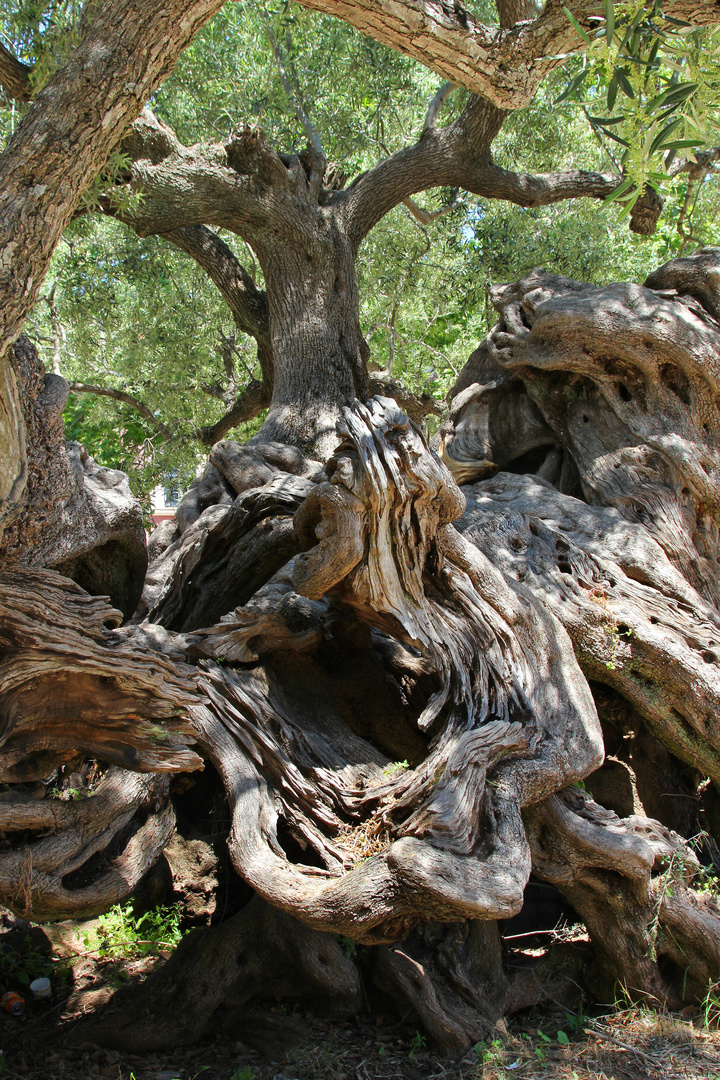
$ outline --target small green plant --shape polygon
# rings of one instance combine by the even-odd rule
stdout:
[[[703,1020],[703,1027],[706,1030],[720,1026],[720,981],[716,982],[709,982],[707,992],[701,1004],[701,1012]]]
[[[86,948],[98,952],[100,956],[125,957],[149,955],[158,953],[161,949],[174,948],[182,937],[178,905],[156,908],[136,918],[130,903],[124,907],[117,905],[97,920],[97,925],[85,937]]]
[[[243,1066],[243,1067],[236,1069],[231,1076],[231,1080],[255,1080],[254,1072],[250,1066]]]
[[[36,979],[53,975],[57,973],[56,967],[52,957],[47,955],[35,947],[30,947],[21,952],[8,948],[0,951],[0,982],[6,985],[17,983],[23,986],[27,986]]]
[[[63,801],[77,801],[87,797],[90,792],[84,792],[76,788],[71,788],[61,789],[57,787],[53,787],[48,792],[48,797],[57,798]]]
[[[341,935],[337,935],[337,940],[347,958],[351,959],[357,956],[358,952],[358,947],[356,942],[345,936]]]
[[[583,1006],[582,999],[580,1006],[576,1013],[566,1012],[565,1025],[571,1032],[576,1033],[581,1032],[586,1025],[588,1019]]]
[[[398,761],[391,763],[384,768],[383,773],[386,777],[391,777],[402,771],[409,769],[409,763],[406,759],[402,761]]]
[[[503,1066],[504,1050],[504,1045],[501,1038],[490,1040],[489,1044],[479,1043],[475,1044],[474,1050],[479,1059],[482,1070],[481,1076],[491,1070]]]
[[[426,1044],[426,1037],[417,1030],[410,1043],[409,1060],[413,1061],[418,1050],[425,1048]]]
[[[632,628],[625,626],[620,626],[613,616],[606,625],[605,629],[610,638],[612,653],[610,660],[606,662],[606,667],[611,670],[615,669],[616,665],[617,652],[620,644],[621,638],[630,639],[633,633]]]

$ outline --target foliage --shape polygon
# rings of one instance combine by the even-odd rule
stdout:
[[[134,915],[132,903],[123,906],[117,904],[106,914],[99,917],[95,925],[85,936],[86,947],[102,956],[115,957],[127,957],[153,955],[164,949],[172,949],[177,945],[182,935],[178,905],[157,907],[139,916]]]
[[[147,492],[171,475],[184,490],[192,480],[205,453],[196,438],[196,427],[216,420],[225,408],[209,392],[225,378],[220,352],[219,335],[232,333],[232,317],[206,275],[193,262],[156,237],[140,240],[123,226],[109,219],[78,220],[66,234],[64,247],[55,257],[44,297],[54,290],[53,302],[65,340],[62,350],[61,371],[65,377],[126,392],[146,405],[172,432],[172,441],[165,438],[159,426],[144,418],[132,406],[107,398],[85,394],[71,395],[65,414],[67,437],[82,442],[99,463],[128,472],[135,492]],[[53,317],[47,300],[39,301],[27,327],[49,366],[52,357]],[[247,366],[248,377],[259,374],[251,341],[239,342],[239,366]]]
[[[10,5],[3,4],[0,10],[0,25],[2,34],[7,40],[18,59],[32,67],[31,82],[35,91],[40,90],[63,62],[78,42],[82,34],[82,15],[83,3],[78,0],[16,0]]]
[[[383,775],[390,777],[409,768],[409,764],[407,760],[393,762],[383,769]]]
[[[663,14],[662,0],[617,3],[606,0],[604,17],[597,17],[595,30],[586,34],[566,7],[565,12],[587,45],[582,58],[574,60],[567,68],[569,82],[558,102],[571,98],[581,103],[582,110],[592,130],[608,145],[608,152],[618,151],[619,164],[627,179],[610,199],[622,203],[621,217],[627,215],[646,185],[664,187],[680,152],[690,152],[713,144],[718,138],[717,108],[720,103],[720,31],[716,28],[700,29]]]
[[[49,977],[53,974],[54,966],[53,958],[41,949],[31,944],[25,948],[16,950],[7,947],[0,950],[0,982],[5,986],[17,984],[27,987],[34,980],[45,977]]]

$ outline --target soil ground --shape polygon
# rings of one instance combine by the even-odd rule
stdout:
[[[194,1046],[141,1057],[87,1046],[68,1048],[67,1035],[83,1017],[111,1007],[115,989],[127,996],[164,956],[108,956],[92,946],[93,937],[76,924],[59,924],[54,928],[31,928],[35,941],[26,953],[25,966],[51,965],[53,996],[48,1002],[33,1002],[28,992],[26,1015],[18,1020],[0,1011],[0,1077],[7,1080],[383,1080],[651,1080],[716,1080],[720,1077],[720,1032],[717,1027],[719,1011],[710,997],[704,1013],[675,1015],[634,1008],[595,1009],[574,1015],[563,1009],[527,1012],[518,1017],[508,1029],[501,1026],[494,1039],[477,1044],[461,1061],[449,1061],[428,1045],[411,1020],[373,1014],[346,1020],[319,1017],[272,1002],[261,1003],[229,1022],[225,1031]],[[7,932],[0,935],[0,956],[7,956],[13,944]]]

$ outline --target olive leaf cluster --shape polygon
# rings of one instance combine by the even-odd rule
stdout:
[[[698,28],[664,13],[662,1],[621,3],[605,0],[605,15],[594,17],[595,30],[587,33],[566,6],[565,13],[586,46],[581,58],[575,58],[564,68],[568,81],[556,103],[571,100],[578,103],[590,127],[604,144],[626,178],[607,201],[621,204],[621,216],[627,217],[647,184],[663,191],[681,156],[688,157],[718,140],[717,108],[720,103],[720,31],[716,28]]]

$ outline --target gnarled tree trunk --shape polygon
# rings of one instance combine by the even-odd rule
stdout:
[[[323,468],[291,447],[264,440],[248,448],[220,442],[212,453],[216,497],[203,507],[202,486],[187,498],[183,531],[152,563],[136,618],[120,630],[113,609],[52,571],[18,566],[5,572],[4,780],[0,823],[9,840],[0,870],[4,900],[25,914],[46,917],[93,912],[131,888],[173,827],[166,785],[110,770],[85,803],[30,800],[25,787],[77,755],[139,770],[194,768],[201,760],[185,745],[190,736],[221,778],[233,817],[228,842],[234,868],[255,891],[257,918],[273,920],[264,904],[284,912],[282,940],[308,958],[332,932],[374,947],[365,969],[373,985],[409,1001],[437,1040],[454,1053],[483,1035],[502,1014],[562,990],[563,972],[577,980],[584,954],[548,956],[532,972],[504,973],[498,923],[519,912],[531,871],[563,892],[591,934],[593,984],[608,994],[614,983],[671,1006],[701,993],[720,956],[720,910],[715,900],[691,890],[699,861],[680,835],[637,812],[620,817],[588,796],[616,699],[676,756],[717,780],[714,548],[714,379],[720,353],[720,330],[707,306],[664,288],[620,286],[599,290],[536,273],[496,293],[504,318],[471,362],[440,446],[445,465],[394,401],[381,398],[343,408],[333,453]],[[136,1048],[198,1035],[171,1022],[135,1024],[152,1002],[171,1001],[181,959],[205,948],[198,937],[112,1024],[95,1027],[93,1038]],[[242,944],[243,963],[217,969],[217,982],[195,985],[202,1017],[237,998],[237,982],[256,969],[246,912],[231,926],[208,932],[208,950]],[[700,277],[711,294],[713,252],[662,271]],[[297,998],[311,985],[282,982],[277,992]],[[461,491],[451,473],[463,479],[492,474]],[[672,409],[674,434],[660,421]]]
[[[153,558],[133,615],[145,560],[137,509],[119,480],[63,446],[58,420],[64,386],[22,359],[2,372],[2,579],[0,583],[1,708],[0,895],[28,918],[91,914],[129,893],[169,837],[174,819],[166,773],[214,765],[230,808],[229,857],[256,896],[231,922],[196,934],[96,1039],[139,1049],[195,1039],[217,1011],[241,1006],[253,992],[340,999],[345,1012],[360,1005],[360,974],[328,932],[368,945],[364,984],[408,1001],[441,1046],[460,1053],[506,1013],[561,992],[565,969],[609,994],[615,984],[670,1006],[701,997],[707,980],[720,976],[720,907],[692,888],[699,861],[682,836],[641,813],[645,779],[619,755],[614,762],[634,776],[633,798],[621,814],[589,795],[603,768],[603,739],[642,731],[691,768],[695,794],[709,806],[720,779],[718,715],[718,509],[720,333],[716,251],[670,263],[641,286],[590,287],[538,271],[493,293],[502,318],[462,375],[437,455],[393,399],[369,398],[354,263],[361,241],[386,212],[414,193],[447,183],[528,206],[613,193],[620,178],[579,172],[530,177],[495,167],[490,149],[504,118],[551,60],[531,40],[567,44],[574,35],[550,8],[533,23],[514,25],[527,6],[500,3],[501,30],[486,36],[495,56],[524,58],[534,72],[503,68],[445,129],[428,120],[418,141],[338,190],[319,151],[279,155],[250,129],[217,146],[186,147],[148,112],[125,139],[130,191],[143,193],[126,217],[140,234],[161,233],[202,262],[225,293],[237,323],[256,337],[264,371],[251,408],[270,402],[269,417],[250,446],[216,441],[206,473],[179,507],[176,533],[153,538]],[[78,176],[99,165],[140,101],[190,31],[220,3],[188,4],[148,72],[131,83],[136,54],[123,55],[122,78],[95,87],[86,111],[111,117],[94,149],[67,116],[63,155],[48,158],[41,143],[54,111],[37,105],[10,148],[37,133],[38,168],[33,187],[11,153],[4,172],[12,204],[0,224],[20,248],[3,309],[6,344],[15,335],[60,231],[78,203]],[[591,934],[591,954],[552,954],[516,975],[504,968],[500,923],[521,911],[531,873],[561,890]],[[231,253],[204,225],[209,219],[247,239],[263,266],[268,295],[249,287]],[[77,91],[78,66],[91,74],[110,19],[105,11],[56,85],[60,103]],[[68,803],[53,793],[60,769],[88,777],[87,799]],[[660,208],[647,192],[634,209],[633,226],[646,232]],[[416,21],[419,4],[380,5],[380,31],[400,16]],[[455,34],[459,18],[444,12],[441,27]],[[73,139],[84,148],[66,176]],[[263,933],[276,945],[271,958],[257,944]],[[122,25],[135,41],[138,19]]]

